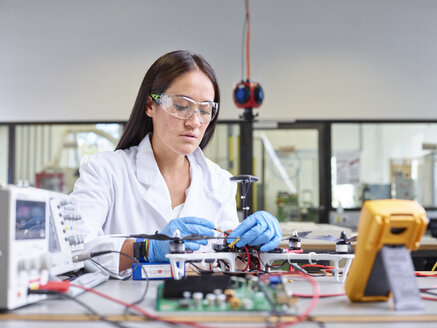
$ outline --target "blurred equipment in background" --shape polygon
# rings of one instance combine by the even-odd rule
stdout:
[[[38,188],[60,192],[64,189],[64,173],[62,172],[51,172],[45,171],[47,172],[40,172],[35,174],[35,186]]]
[[[402,159],[390,159],[390,181],[392,188],[392,198],[400,199],[415,200],[414,182],[412,179],[412,160],[407,158]]]
[[[296,194],[292,194],[283,191],[279,191],[277,195],[277,216],[278,220],[282,222],[291,221],[298,221],[300,215],[300,211],[298,202],[298,198]]]
[[[369,184],[365,183],[364,185],[363,183],[362,196],[362,201],[371,200],[384,199],[388,199],[392,198],[391,193],[391,185],[389,184]]]
[[[52,161],[44,166],[41,171],[35,174],[35,187],[64,193],[68,193],[73,190],[74,184],[79,176],[79,169],[82,158],[79,141],[79,136],[82,134],[92,133],[107,140],[112,144],[115,149],[118,140],[108,133],[97,128],[83,127],[67,128],[60,138],[60,142]]]

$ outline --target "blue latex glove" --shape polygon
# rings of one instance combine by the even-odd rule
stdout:
[[[214,230],[213,232],[214,225],[211,221],[201,218],[191,217],[175,218],[169,222],[160,233],[165,234],[172,237],[177,228],[180,232],[180,237],[192,234],[214,236]],[[169,253],[169,245],[170,241],[150,240],[149,244],[148,259],[149,262],[168,262],[168,259],[164,256]],[[199,240],[197,241],[184,241],[186,249],[196,250],[200,249],[200,245],[207,245],[208,241],[206,240]]]
[[[271,214],[265,211],[257,211],[243,220],[237,228],[233,230],[231,234],[226,238],[231,241],[239,237],[241,238],[236,244],[237,247],[242,247],[246,245],[264,245],[259,249],[264,252],[269,251],[279,246],[282,238],[282,232],[277,219]]]

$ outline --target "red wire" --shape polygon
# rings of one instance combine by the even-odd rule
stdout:
[[[250,19],[249,4],[249,0],[246,0],[246,18],[247,22],[246,37],[246,65],[247,69],[246,70],[247,76],[247,80],[250,81]]]
[[[313,293],[311,301],[306,310],[293,321],[280,323],[274,326],[278,328],[299,323],[307,319],[316,306],[319,298],[319,286],[317,283],[311,276],[298,272],[301,276],[308,280],[311,284],[313,289]]]
[[[424,274],[419,272],[415,272],[415,275],[419,277],[437,277],[437,274]]]
[[[298,254],[303,253],[303,249],[301,248],[298,250],[287,250],[287,254],[288,253]]]
[[[190,326],[198,328],[210,328],[213,326],[207,326],[192,322],[184,321],[163,319],[163,318],[152,314],[145,310],[133,304],[125,302],[98,291],[92,288],[88,288],[83,286],[72,283],[71,282],[69,286],[79,288],[92,293],[116,303],[117,303],[135,310],[143,315],[147,318],[153,320],[157,320],[168,323],[184,324]],[[299,323],[307,319],[316,306],[319,298],[319,287],[317,283],[313,278],[309,276],[299,272],[299,274],[310,282],[313,288],[313,292],[312,299],[306,310],[293,321],[279,323],[274,326],[278,328]],[[282,273],[286,275],[286,272]]]
[[[317,264],[305,264],[300,267],[302,268],[308,267],[312,267],[326,269],[326,270],[329,274],[333,268],[334,270],[334,267],[332,266],[328,266]]]
[[[248,270],[248,269],[250,266],[250,255],[248,250],[246,246],[244,246],[245,252],[246,250],[247,262],[246,267],[241,271],[245,272],[244,271]]]
[[[344,293],[339,293],[335,294],[319,294],[318,298],[323,298],[332,297],[343,296],[346,294]],[[293,293],[293,296],[300,298],[310,298],[314,296],[311,294],[305,294]]]
[[[422,296],[422,299],[432,301],[437,301],[437,298],[430,297],[424,296]]]
[[[71,283],[70,286],[82,289],[95,294],[106,299],[137,311],[143,315],[147,318],[153,320],[157,320],[168,323],[173,324],[182,324],[198,328],[210,328],[215,326],[207,326],[193,322],[163,319],[163,318],[152,314],[134,304],[128,303],[110,296],[106,294],[100,292],[92,288],[89,288]],[[304,313],[296,317],[295,321],[284,322],[276,324],[275,327],[279,328],[287,325],[291,325],[296,324],[303,321],[307,319],[317,304],[318,299],[319,295],[319,287],[316,281],[312,278],[299,272],[300,276],[301,275],[311,283],[313,287],[313,296],[312,300],[309,305],[304,312]],[[228,328],[232,328],[232,326],[227,326]],[[237,326],[233,327],[237,328]]]
[[[310,282],[313,288],[313,293],[310,297],[312,298],[310,303],[302,314],[296,317],[295,321],[285,321],[281,323],[276,324],[274,328],[280,328],[286,326],[293,325],[301,322],[307,319],[316,306],[320,295],[319,286],[315,280],[310,276],[302,273],[298,271],[295,271],[300,275],[306,279]],[[258,277],[265,282],[267,281],[267,277],[272,276],[273,274],[265,274]],[[290,272],[279,272],[273,275],[280,276],[285,275],[290,275]]]
[[[431,290],[437,287],[437,285],[433,285],[433,286],[426,288],[421,288],[420,291],[422,292],[426,291]],[[422,296],[422,299],[432,301],[437,301],[437,298],[425,296]]]
[[[333,266],[329,266],[318,264],[305,264],[300,266],[302,267],[300,268],[311,267],[323,268],[328,269],[334,269],[334,267]]]
[[[116,298],[98,291],[92,288],[88,288],[83,286],[72,283],[68,286],[78,288],[97,295],[101,297],[116,303],[135,310],[143,315],[147,318],[153,320],[158,320],[162,322],[177,324],[182,324],[198,328],[210,328],[213,326],[207,326],[192,322],[184,321],[163,319],[162,317],[154,315],[143,309],[139,307],[134,304],[128,303]],[[293,321],[275,324],[275,327],[279,328],[287,325],[291,325],[296,324],[303,321],[307,319],[316,306],[319,298],[319,287],[316,281],[311,277],[300,272],[298,272],[299,274],[310,282],[313,288],[313,292],[312,299],[306,310]],[[245,248],[248,259],[248,263],[246,267],[248,267],[250,262],[249,252],[246,246]],[[57,285],[52,287],[61,288],[59,287],[65,288],[63,283],[61,287]],[[286,271],[278,275],[288,274]]]
[[[79,288],[97,295],[113,302],[117,303],[135,310],[143,315],[147,318],[153,320],[158,320],[162,322],[171,323],[182,324],[194,327],[201,328],[210,328],[210,326],[205,326],[197,323],[185,321],[170,320],[164,319],[161,317],[154,315],[139,307],[134,304],[128,303],[121,300],[115,298],[111,296],[100,292],[92,288],[88,288],[83,286],[71,283],[69,286]]]

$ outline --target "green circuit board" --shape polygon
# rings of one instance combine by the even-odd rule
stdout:
[[[202,279],[202,277],[197,277],[196,281],[187,282],[182,280],[178,283],[176,280],[171,282],[172,286],[168,286],[170,281],[166,281],[158,287],[156,306],[156,311],[165,311],[172,312],[185,311],[194,312],[217,311],[269,311],[283,309],[288,300],[281,296],[283,290],[280,285],[271,286],[265,283],[261,288],[259,283],[255,283],[249,280],[231,277],[229,286],[214,286],[214,278],[209,277],[207,282],[201,281],[208,285],[207,290],[199,285],[197,291],[204,294],[203,299],[195,301],[193,297],[184,297],[178,292],[172,292],[168,293],[169,288],[175,289],[187,290],[191,293],[196,292],[196,287]],[[231,291],[232,297],[223,302],[210,302],[207,298],[207,294],[212,292],[215,287],[227,291]]]

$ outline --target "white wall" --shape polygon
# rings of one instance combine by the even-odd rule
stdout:
[[[239,112],[232,103],[231,93],[234,83],[241,79],[241,56],[244,1],[228,0],[75,0],[0,0],[0,121],[127,120],[141,81],[146,70],[158,56],[175,49],[188,49],[203,54],[216,69],[222,89],[223,98],[221,118],[237,119]],[[436,119],[437,88],[437,1],[431,0],[279,0],[273,1],[251,0],[251,58],[253,79],[262,82],[267,97],[260,111],[260,119],[306,119],[341,118],[400,119],[405,118]]]
[[[0,126],[0,179],[0,183],[7,183],[8,179],[8,167],[7,169],[8,163],[8,131],[7,127],[3,126]]]

